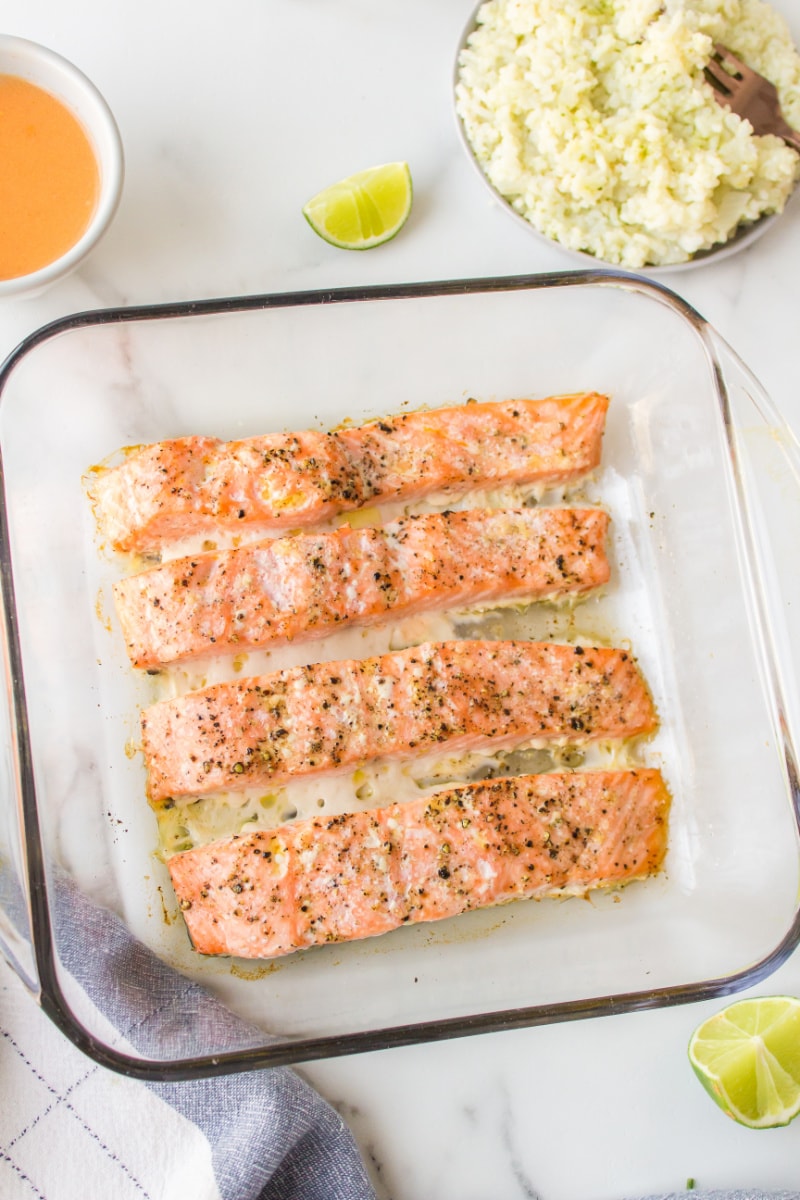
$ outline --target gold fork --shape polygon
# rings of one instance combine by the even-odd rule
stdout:
[[[706,80],[712,87],[715,97],[720,104],[728,107],[741,118],[748,120],[757,135],[775,134],[800,153],[800,134],[787,123],[782,114],[777,90],[773,84],[743,62],[727,48],[715,43],[713,55],[704,71]]]

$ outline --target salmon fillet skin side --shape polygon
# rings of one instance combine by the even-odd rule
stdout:
[[[148,773],[148,795],[151,801],[256,786],[277,786],[295,777],[341,771],[379,757],[406,758],[436,751],[449,752],[502,747],[532,739],[580,742],[630,738],[655,731],[657,719],[650,693],[632,656],[624,650],[554,643],[466,641],[431,643],[377,657],[298,666],[263,676],[221,683],[155,704],[141,714],[142,742]]]
[[[146,669],[209,655],[232,653],[326,636],[342,626],[372,625],[432,610],[456,609],[507,600],[532,600],[582,593],[606,583],[610,574],[605,545],[609,518],[601,509],[533,508],[516,510],[444,512],[404,518],[380,528],[340,529],[282,537],[235,549],[177,559],[118,581],[114,586],[115,605],[132,665]]]
[[[407,413],[332,432],[310,431],[271,434],[232,442],[197,436],[175,439],[140,448],[118,466],[99,473],[89,491],[102,529],[115,549],[151,554],[166,542],[208,531],[262,526],[265,530],[306,527],[367,505],[398,500],[408,502],[439,491],[461,492],[510,484],[563,484],[578,480],[598,466],[609,398],[593,392],[569,396],[481,403]]]
[[[193,945],[202,954],[269,959],[316,945],[344,942],[383,934],[405,924],[449,918],[468,910],[525,898],[577,894],[646,877],[660,870],[666,851],[670,796],[659,771],[645,769],[615,772],[579,772],[507,778],[462,786],[411,802],[332,817],[319,817],[224,840],[172,856],[167,864]]]

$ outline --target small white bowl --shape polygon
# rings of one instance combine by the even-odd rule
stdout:
[[[16,76],[47,91],[61,101],[79,121],[87,135],[96,157],[99,173],[99,191],[94,213],[83,235],[67,252],[48,265],[32,273],[0,281],[0,300],[38,293],[60,280],[74,269],[95,246],[108,227],[117,209],[123,187],[124,159],[121,138],[114,118],[105,100],[93,84],[78,68],[56,53],[32,41],[12,36],[0,35],[0,74]]]

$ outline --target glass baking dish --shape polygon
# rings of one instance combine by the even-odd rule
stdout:
[[[800,570],[794,544],[800,517],[800,458],[795,441],[758,383],[714,330],[681,299],[654,282],[610,270],[270,295],[80,313],[45,326],[19,345],[0,370],[0,429],[4,498],[0,524],[7,680],[0,846],[0,937],[6,955],[51,1016],[95,1060],[141,1078],[185,1078],[685,1002],[732,993],[770,975],[798,942],[798,675]],[[662,768],[673,795],[669,853],[660,877],[590,899],[517,903],[346,945],[328,946],[265,964],[202,958],[191,949],[156,843],[156,821],[145,800],[143,762],[135,747],[139,713],[152,682],[130,670],[108,593],[121,568],[100,544],[85,490],[85,473],[119,447],[195,432],[231,437],[367,418],[415,406],[585,390],[612,396],[601,471],[587,490],[612,513],[611,586],[575,610],[572,632],[633,646],[656,699],[662,727],[643,758]],[[114,1044],[64,967],[53,909],[56,870],[65,870],[85,896],[118,911],[135,937],[264,1032],[260,1040],[219,1046],[175,1009],[149,1059]],[[183,1024],[180,1055],[173,1050],[175,1021]]]

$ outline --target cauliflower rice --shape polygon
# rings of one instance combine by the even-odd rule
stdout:
[[[495,189],[540,232],[567,247],[628,268],[677,263],[730,238],[739,225],[782,209],[800,173],[800,156],[776,136],[756,137],[747,123],[717,103],[702,73],[715,41],[722,43],[777,85],[785,118],[800,129],[800,61],[783,18],[760,0],[496,0],[487,0],[478,11],[477,26],[461,53],[456,91],[457,111],[479,164]]]

